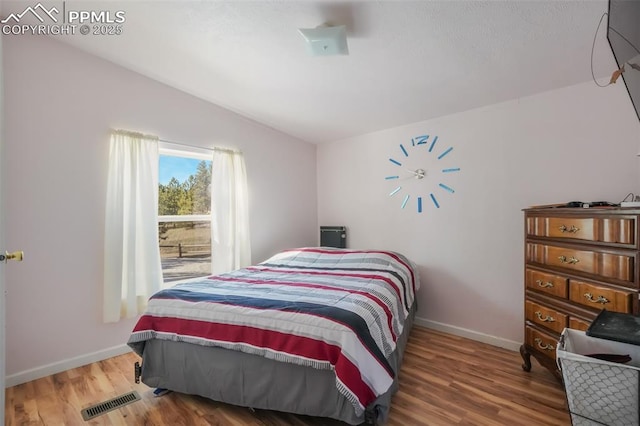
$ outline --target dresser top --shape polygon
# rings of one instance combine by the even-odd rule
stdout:
[[[571,215],[576,216],[586,216],[609,215],[640,215],[640,208],[636,207],[617,207],[605,206],[603,207],[590,207],[586,208],[578,207],[573,208],[559,207],[532,207],[523,209],[523,211],[530,215],[561,216]]]

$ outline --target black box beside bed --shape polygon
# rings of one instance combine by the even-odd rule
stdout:
[[[281,252],[262,263],[225,274],[188,281],[157,293],[150,298],[148,307],[131,334],[129,344],[142,358],[142,381],[149,386],[202,396],[217,401],[241,406],[337,419],[352,424],[385,422],[388,416],[392,396],[398,388],[398,373],[416,309],[415,292],[419,287],[419,277],[414,264],[401,254],[389,251],[318,248],[303,248]]]

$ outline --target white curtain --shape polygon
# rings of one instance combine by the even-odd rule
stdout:
[[[212,227],[212,274],[218,274],[231,271],[251,264],[251,254],[249,232],[247,178],[243,154],[238,152],[216,149],[213,154],[212,171]]]
[[[123,131],[112,131],[110,145],[106,211],[105,242],[104,301],[103,318],[105,322],[115,322],[121,319],[135,317],[144,311],[148,297],[161,288],[163,280],[158,241],[158,166],[159,158],[157,137]]]

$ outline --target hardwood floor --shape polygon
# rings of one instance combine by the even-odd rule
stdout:
[[[535,362],[530,373],[524,372],[520,366],[522,361],[518,353],[416,326],[411,333],[400,375],[400,389],[393,399],[388,426],[421,425],[527,425],[570,425],[562,386],[550,373]],[[343,425],[336,421],[235,407],[211,401],[204,398],[173,393],[157,398],[152,395],[152,390],[144,385],[134,383],[133,365],[140,357],[130,353],[6,389],[5,426],[21,425],[251,425],[260,426],[293,425],[304,426]],[[88,422],[83,421],[79,410],[125,393],[136,390],[140,393],[142,400],[104,414]]]

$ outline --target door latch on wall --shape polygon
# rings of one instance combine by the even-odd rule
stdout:
[[[11,253],[7,252],[3,254],[0,253],[0,262],[5,262],[5,264],[8,260],[12,260],[23,261],[24,257],[24,252],[22,251],[16,251]]]

